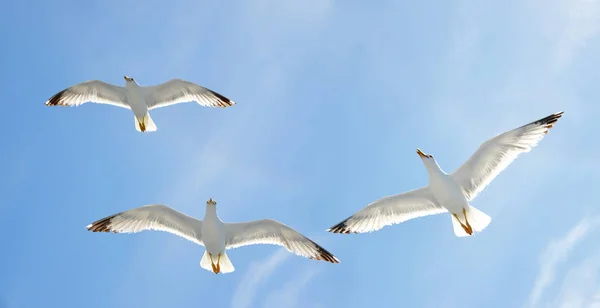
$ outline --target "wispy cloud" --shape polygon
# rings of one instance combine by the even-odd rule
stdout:
[[[315,307],[316,303],[310,303],[302,302],[301,297],[302,292],[308,284],[318,272],[315,268],[307,268],[298,273],[295,278],[280,288],[273,289],[267,296],[262,306],[266,308],[275,307],[286,307],[290,308],[297,307]]]
[[[240,308],[251,307],[258,289],[267,281],[272,274],[290,255],[290,253],[283,249],[280,249],[265,261],[258,263],[253,263],[246,272],[239,284],[232,298],[231,307],[236,308]]]
[[[266,307],[296,307],[307,306],[308,303],[302,301],[301,295],[305,288],[314,277],[318,274],[318,270],[310,265],[303,268],[289,278],[286,284],[268,290],[264,290],[264,295],[258,297],[262,300],[258,300],[256,295],[260,292],[261,288],[266,285],[273,274],[279,267],[291,254],[283,249],[281,249],[262,262],[256,262],[251,265],[242,278],[232,298],[231,307],[236,308],[255,307],[259,306]],[[318,304],[311,302],[309,306],[313,307]]]
[[[567,308],[600,307],[600,271],[600,251],[593,256],[588,258],[575,267],[569,270],[564,279],[560,290],[552,306],[560,308]]]
[[[540,257],[540,269],[532,290],[530,294],[528,303],[530,307],[536,307],[539,303],[545,290],[554,282],[556,274],[557,267],[568,259],[573,249],[589,232],[600,224],[600,217],[585,217],[572,228],[564,237],[551,241]]]
[[[559,71],[565,68],[572,62],[575,55],[579,50],[587,45],[588,41],[596,36],[600,30],[600,1],[596,0],[563,0],[543,1],[538,0],[534,1],[536,9],[540,12],[542,26],[544,27],[546,37],[554,46],[552,63],[554,71]]]

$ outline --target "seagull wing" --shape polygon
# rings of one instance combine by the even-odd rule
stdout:
[[[163,107],[175,104],[195,101],[203,106],[210,107],[223,107],[223,108],[235,105],[235,102],[216,92],[190,82],[179,79],[174,79],[155,86],[146,87],[142,88],[145,94],[145,96],[149,109]]]
[[[338,259],[322,247],[293,229],[277,221],[268,219],[239,223],[224,223],[226,242],[226,248],[231,249],[243,246],[257,244],[271,244],[285,247],[287,250],[298,255],[312,259],[322,260],[333,263],[339,263]]]
[[[52,96],[45,104],[48,106],[78,106],[88,102],[92,102],[102,104],[107,104],[128,109],[131,109],[127,102],[127,93],[125,88],[117,86],[98,80],[93,80],[81,83],[68,88]]]
[[[548,132],[558,120],[562,116],[563,112],[559,112],[541,119],[506,132],[484,142],[472,156],[458,169],[451,175],[455,182],[461,186],[466,197],[469,201],[474,199],[489,183],[513,161],[517,158],[519,154],[531,151]]]
[[[165,231],[180,236],[198,244],[203,245],[201,233],[202,221],[191,217],[177,211],[165,205],[156,204],[136,208],[106,217],[91,224],[86,227],[89,231],[96,232],[132,233],[135,233],[146,230],[154,230]]]
[[[382,198],[372,203],[348,218],[327,230],[334,233],[363,233],[376,231],[388,225],[397,224],[414,218],[447,212],[445,208],[437,204],[434,200],[427,186],[418,189],[403,193]]]

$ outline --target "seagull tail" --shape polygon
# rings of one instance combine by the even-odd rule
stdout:
[[[472,228],[474,232],[480,232],[484,229],[489,225],[491,221],[491,217],[479,210],[469,205],[467,212],[467,217],[469,224]],[[454,232],[457,237],[462,237],[470,235],[462,228],[461,223],[465,224],[464,220],[459,222],[452,214],[451,216],[453,227]],[[463,218],[461,214],[458,214],[459,218]]]
[[[213,259],[212,262],[209,255],[206,250],[200,262],[200,266],[204,269],[213,272],[213,262],[215,266],[217,261],[219,261],[220,273],[232,273],[235,269],[229,258],[225,252],[221,253],[220,258],[213,255]]]
[[[227,255],[225,251],[221,254],[220,263],[220,269],[222,273],[230,273],[234,271],[235,269],[231,261]]]
[[[155,124],[150,116],[148,112],[147,112],[141,120],[137,117],[135,117],[134,121],[135,119],[136,130],[142,132],[152,132],[157,130],[157,128]]]
[[[211,264],[210,255],[209,257],[208,252],[205,251],[203,256],[200,262],[200,265],[202,268],[212,272],[213,270]]]

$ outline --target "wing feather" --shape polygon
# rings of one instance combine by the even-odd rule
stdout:
[[[145,96],[149,109],[163,107],[175,104],[195,101],[199,104],[206,107],[220,107],[224,108],[235,105],[235,103],[226,97],[218,93],[193,83],[179,79],[173,79],[164,83],[154,86],[142,88],[145,92]]]
[[[531,151],[548,132],[558,120],[562,116],[563,112],[559,112],[546,117],[501,134],[488,140],[482,144],[474,154],[460,167],[450,176],[461,186],[465,195],[469,201],[474,199],[490,182],[522,153]]]
[[[155,230],[168,232],[187,239],[198,244],[203,245],[201,233],[202,221],[191,217],[177,211],[165,205],[156,204],[136,208],[106,217],[86,226],[89,231],[96,232],[135,233],[147,230]]]
[[[318,244],[291,228],[277,221],[267,219],[240,223],[225,223],[226,241],[226,248],[231,249],[246,245],[263,244],[271,244],[285,247],[287,250],[298,255],[312,259],[321,260],[333,263],[339,263],[338,259]]]
[[[98,80],[91,80],[75,85],[60,92],[51,97],[45,104],[48,106],[78,106],[88,102],[92,102],[102,104],[107,104],[128,109],[131,109],[127,102],[127,93],[125,88],[117,86]]]
[[[373,202],[358,212],[332,227],[326,231],[336,233],[363,233],[376,231],[386,226],[403,222],[415,218],[447,212],[445,208],[437,204],[426,186],[425,187],[400,194],[385,197]]]

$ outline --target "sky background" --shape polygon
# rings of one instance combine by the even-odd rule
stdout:
[[[600,0],[423,1],[335,1],[331,0],[181,1],[22,1],[4,2],[0,15],[2,96],[0,182],[0,308],[41,307],[345,307],[556,307],[600,307],[600,212],[596,198],[600,171],[598,131],[600,59]],[[532,152],[520,156],[471,203],[492,217],[492,223],[482,233],[470,238],[455,238],[448,214],[419,218],[369,234],[339,235],[323,231],[376,199],[427,185],[428,175],[415,151],[417,147],[434,155],[445,172],[453,172],[489,137],[559,111],[566,114]],[[192,216],[202,218],[208,197],[217,199],[219,215],[226,222],[272,218],[283,222],[324,246],[341,260],[340,265],[314,261],[293,255],[278,246],[249,246],[227,252],[237,271],[216,276],[198,266],[205,248],[168,233],[102,234],[87,232],[84,226],[106,216],[150,203],[163,203]],[[238,103],[234,108],[212,109],[186,103],[152,111],[158,132],[143,135],[135,130],[132,112],[111,106],[90,104],[75,108],[44,107],[44,102],[58,91],[85,80],[97,79],[123,86],[125,74],[148,86],[180,77],[222,93]]]

